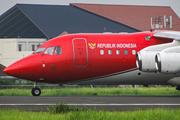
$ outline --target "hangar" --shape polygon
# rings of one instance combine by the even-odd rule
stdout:
[[[162,22],[161,20],[162,29],[176,30],[180,31],[180,19],[176,14],[170,7],[166,6],[162,7],[158,6],[138,6],[120,5],[82,4],[73,4],[68,5],[48,5],[26,4],[17,4],[11,8],[6,12],[0,16],[0,47],[0,64],[7,66],[11,64],[11,63],[28,55],[32,53],[37,47],[45,42],[45,41],[63,34],[71,33],[96,33],[111,32],[115,33],[124,32],[135,32],[146,31],[151,29],[151,17],[161,16]],[[163,26],[165,20],[167,16],[172,16],[172,28],[168,28]]]
[[[110,5],[92,4],[72,4],[74,3],[70,4],[70,5],[86,11],[89,12],[93,13],[96,15],[109,19],[127,26],[131,27],[140,31],[147,31],[151,29],[151,18],[156,18],[156,24],[158,24],[162,25],[162,30],[173,30],[180,31],[180,19],[170,6],[151,6],[133,5]],[[168,26],[164,26],[164,21],[165,23],[169,16],[172,16],[172,28],[171,28]]]
[[[65,31],[69,33],[82,33],[87,32],[85,33],[110,32],[135,32],[139,31],[139,30],[111,20],[110,19],[106,19],[100,16],[85,11],[72,6],[50,5],[37,5],[21,4],[17,4],[9,10],[0,17],[1,22],[0,25],[0,38],[43,38],[50,39],[57,36]]]
[[[172,21],[173,25],[170,30],[180,30],[180,19],[172,9],[168,6],[141,6],[119,5],[112,5],[90,4],[73,4],[68,5],[48,5],[26,4],[17,4],[11,8],[6,12],[0,16],[0,38],[41,38],[50,39],[57,36],[62,33],[66,31],[71,34],[72,33],[93,33],[112,32],[116,33],[121,32],[133,32],[146,31],[151,29],[151,17],[162,16],[164,19],[164,16],[172,16]],[[163,21],[162,19],[162,24],[164,24]]]

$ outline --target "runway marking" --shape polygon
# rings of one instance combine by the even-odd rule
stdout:
[[[156,103],[158,104],[68,104],[66,105],[79,106],[83,106],[81,105],[86,106],[179,106],[180,104],[160,104]],[[50,105],[48,106],[53,105],[57,105],[55,104],[0,104],[0,106],[32,106],[30,105],[35,106],[45,106]]]

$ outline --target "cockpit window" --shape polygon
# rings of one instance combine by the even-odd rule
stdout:
[[[45,54],[53,55],[53,53],[54,47],[50,47],[46,49],[44,53]]]
[[[37,53],[41,53],[47,48],[45,47],[41,47],[43,48],[38,48],[34,53],[34,54]]]
[[[55,49],[55,53],[53,54],[57,55],[62,53],[62,50],[60,46],[56,46]]]

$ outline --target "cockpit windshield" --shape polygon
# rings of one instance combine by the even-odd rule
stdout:
[[[33,53],[34,55],[35,53],[42,53],[44,51],[44,54],[49,54],[49,55],[53,55],[54,52],[54,55],[58,55],[62,53],[62,48],[60,46],[55,46],[55,47],[49,47],[46,49],[46,47],[42,47],[37,49],[36,51]],[[55,49],[54,48],[55,48]],[[45,49],[46,49],[46,50]],[[44,50],[45,50],[45,51]]]
[[[41,53],[47,48],[45,47],[41,47],[43,48],[38,48],[33,54],[37,53]]]
[[[53,55],[54,47],[50,47],[46,49],[44,53],[45,54]]]
[[[60,46],[56,46],[55,49],[55,53],[53,54],[58,55],[62,53],[62,50]]]

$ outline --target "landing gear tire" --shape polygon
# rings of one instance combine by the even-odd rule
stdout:
[[[176,90],[179,90],[180,92],[180,86],[176,86]]]
[[[31,92],[33,96],[39,96],[41,94],[41,90],[38,88],[33,88]]]

